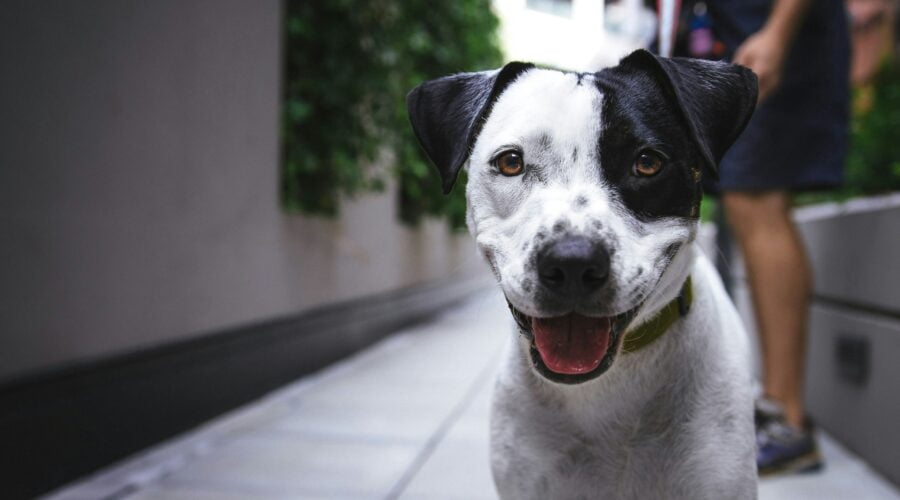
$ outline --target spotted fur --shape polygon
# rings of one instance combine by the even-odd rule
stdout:
[[[612,316],[635,310],[630,330],[646,321],[677,296],[687,276],[693,277],[695,299],[691,313],[676,322],[664,336],[639,353],[619,353],[608,370],[594,379],[575,385],[556,384],[534,369],[529,353],[530,338],[518,332],[511,338],[495,391],[491,424],[492,468],[500,496],[507,499],[650,498],[754,498],[756,491],[752,412],[746,334],[713,268],[695,246],[701,171],[714,177],[716,163],[747,122],[755,102],[755,80],[747,70],[723,64],[658,59],[646,52],[637,52],[615,67],[596,73],[567,73],[515,63],[495,72],[459,75],[425,83],[409,96],[411,121],[421,144],[443,176],[445,186],[452,186],[460,166],[467,168],[468,225],[523,330],[522,316],[553,317],[574,311],[585,316]],[[610,259],[609,278],[602,287],[575,300],[563,299],[543,287],[537,272],[537,259],[546,246],[572,236],[602,243]],[[651,177],[636,176],[632,166],[638,154],[649,149],[665,157],[663,170]],[[524,155],[525,171],[517,176],[501,175],[494,161],[500,153],[513,149]]]

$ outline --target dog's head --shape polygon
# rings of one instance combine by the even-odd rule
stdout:
[[[695,236],[703,175],[716,175],[717,163],[748,122],[756,101],[756,79],[748,69],[723,63],[659,58],[643,50],[624,58],[618,66],[589,74],[540,69],[528,64],[512,63],[497,71],[461,74],[425,82],[407,96],[411,122],[422,147],[441,173],[445,190],[450,191],[461,167],[468,167],[468,226],[493,270],[527,342],[523,342],[538,372],[552,381],[575,384],[595,377],[610,368],[626,330],[669,301],[662,288],[676,290],[688,271],[687,245]],[[675,275],[675,286],[662,287],[666,275]]]

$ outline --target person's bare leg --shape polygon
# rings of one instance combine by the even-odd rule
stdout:
[[[803,243],[791,217],[791,204],[789,195],[784,192],[731,192],[722,196],[726,212],[745,261],[762,351],[764,392],[767,397],[781,403],[784,407],[787,424],[802,429],[804,415],[803,385],[807,320],[811,287],[811,273]]]

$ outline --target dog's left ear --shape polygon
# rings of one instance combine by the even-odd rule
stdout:
[[[523,72],[533,67],[532,64],[511,62],[499,70],[484,72],[458,74],[425,82],[413,89],[406,98],[409,117],[415,134],[426,154],[439,171],[442,178],[444,194],[449,193],[463,164],[467,159],[483,124],[493,104],[505,88]]]
[[[758,84],[756,75],[746,67],[727,63],[681,58],[660,58],[644,50],[637,50],[620,61],[621,68],[632,68],[650,72],[665,87],[669,89],[684,117],[690,132],[701,152],[713,177],[718,178],[718,164],[730,146],[735,142],[750,120],[757,102]]]

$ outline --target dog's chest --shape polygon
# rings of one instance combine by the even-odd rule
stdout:
[[[617,437],[606,431],[601,438],[589,437],[560,441],[558,435],[547,434],[538,439],[534,449],[519,448],[509,465],[522,473],[514,485],[507,485],[505,498],[591,499],[596,498],[655,498],[672,497],[674,487],[690,474],[678,464],[689,457],[690,450],[679,445],[673,436],[648,437],[647,431],[638,426],[630,430],[619,428]]]
[[[588,498],[629,498],[641,493],[652,497],[654,492],[662,494],[686,474],[680,464],[689,462],[690,454],[694,452],[684,439],[693,434],[687,423],[677,421],[670,412],[648,408],[637,418],[626,419],[607,416],[602,420],[595,415],[595,420],[576,423],[568,418],[560,418],[554,427],[542,429],[541,445],[545,458],[550,458],[534,465],[541,471],[538,475],[547,477],[548,498],[579,498],[571,492],[581,491]],[[555,429],[569,429],[569,437],[561,440]]]
[[[658,369],[648,370],[646,375],[628,364],[638,360],[621,359],[623,370],[605,374],[607,385],[594,394],[568,391],[561,397],[539,390],[514,375],[501,381],[495,393],[492,439],[495,478],[503,498],[529,499],[534,498],[572,499],[617,498],[718,498],[727,490],[727,497],[752,498],[752,456],[746,453],[752,446],[745,436],[752,436],[752,422],[742,409],[715,399],[743,396],[727,383],[715,383],[723,390],[707,391],[714,378],[711,372],[688,368],[698,363],[666,363],[658,359],[643,360]],[[517,372],[523,365],[514,363],[507,369],[524,377],[528,372]],[[689,358],[681,353],[667,358],[684,360]],[[681,340],[686,340],[686,332],[671,332],[682,335]]]

